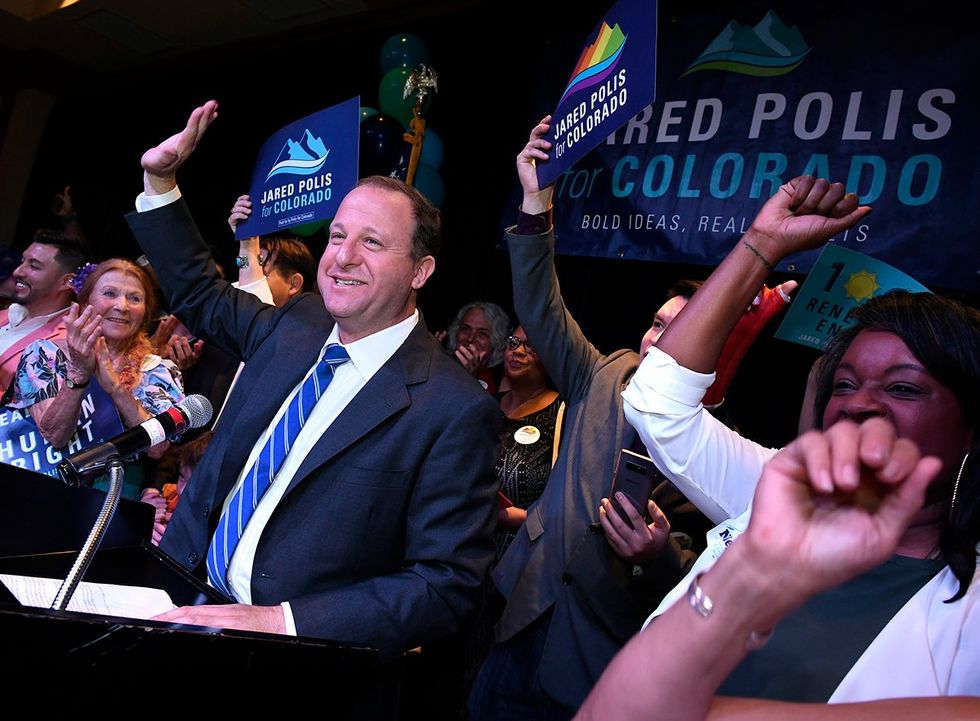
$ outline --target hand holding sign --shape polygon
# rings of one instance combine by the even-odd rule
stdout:
[[[193,152],[204,133],[212,122],[217,118],[217,101],[211,100],[192,111],[185,128],[144,153],[141,159],[141,164],[144,169],[144,190],[147,195],[154,195],[166,193],[176,187],[176,171]]]
[[[547,115],[532,129],[528,142],[517,157],[517,170],[523,191],[522,210],[527,213],[534,214],[543,212],[550,208],[553,191],[553,184],[540,189],[536,169],[537,161],[547,161],[549,157],[547,151],[551,149],[552,143],[545,137],[550,129],[551,116]]]
[[[233,233],[235,232],[238,224],[248,219],[252,212],[252,203],[249,194],[243,194],[237,199],[230,212],[230,215],[227,221]]]

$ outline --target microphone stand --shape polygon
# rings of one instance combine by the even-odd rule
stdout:
[[[107,463],[109,484],[105,500],[91,531],[72,567],[65,578],[50,608],[54,610],[65,610],[78,585],[88,568],[103,539],[116,510],[123,486],[123,478],[125,467],[122,458],[117,455],[110,458]]]

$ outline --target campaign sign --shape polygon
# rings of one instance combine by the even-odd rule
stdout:
[[[853,323],[851,316],[853,310],[869,299],[895,289],[903,289],[912,292],[930,292],[927,288],[906,274],[883,262],[866,255],[831,243],[826,245],[797,293],[774,337],[809,346],[822,351],[836,334]]]
[[[271,233],[295,225],[326,221],[333,217],[342,198],[357,183],[360,109],[359,96],[298,120],[279,130],[264,143],[259,153],[250,187],[253,212],[249,219],[236,227],[237,240]]]
[[[621,0],[613,6],[591,34],[552,116],[550,160],[537,163],[538,184],[542,188],[553,183],[578,160],[605,140],[608,136],[651,103],[655,97],[657,18],[657,0]]]
[[[102,442],[122,432],[123,428],[119,415],[111,399],[97,383],[92,383],[82,399],[77,432],[66,447],[60,451],[51,446],[42,436],[28,411],[6,407],[0,408],[0,463],[13,465],[57,478],[57,466],[65,457],[91,445]]]

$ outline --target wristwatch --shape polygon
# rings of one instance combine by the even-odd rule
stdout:
[[[247,254],[239,254],[235,259],[236,266],[240,269],[245,269],[249,267],[249,260]]]
[[[89,385],[91,379],[87,379],[83,382],[73,381],[70,377],[66,377],[66,386],[70,389],[80,389],[84,388]]]

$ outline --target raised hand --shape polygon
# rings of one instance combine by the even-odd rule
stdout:
[[[458,360],[469,373],[474,374],[479,370],[484,367],[489,356],[489,352],[480,350],[472,344],[470,345],[459,345],[455,351],[455,355]]]
[[[82,310],[77,303],[72,303],[65,319],[69,365],[68,374],[72,381],[83,383],[96,371],[96,344],[102,337],[102,317],[94,311],[93,307],[89,305]]]
[[[100,336],[95,344],[95,357],[96,361],[95,370],[96,377],[101,387],[110,395],[120,387],[120,381],[109,351],[105,338]]]
[[[228,223],[233,233],[235,232],[238,224],[248,219],[252,212],[252,203],[249,194],[244,194],[239,196],[232,208],[228,219]]]
[[[896,438],[894,427],[884,419],[873,418],[860,425],[844,420],[825,432],[810,431],[779,452],[765,467],[754,498],[752,518],[743,538],[747,555],[758,561],[761,568],[782,569],[786,591],[801,599],[835,585],[886,560],[892,554],[914,514],[921,508],[927,487],[940,470],[941,462],[935,457],[921,457],[916,445],[908,439]]]
[[[212,100],[193,110],[184,129],[168,138],[158,145],[146,151],[140,160],[144,171],[144,186],[147,195],[161,194],[173,189],[176,185],[176,171],[192,153],[208,127],[217,117],[217,102]]]
[[[535,214],[546,211],[550,206],[553,186],[542,189],[538,187],[535,163],[539,160],[546,160],[550,157],[547,152],[552,147],[552,143],[545,138],[550,128],[551,115],[547,115],[531,131],[528,142],[517,156],[517,170],[524,194],[522,208],[526,213]]]
[[[73,205],[70,193],[70,186],[65,186],[63,193],[56,193],[53,197],[51,205],[51,209],[52,213],[60,218],[64,218],[73,214]]]
[[[175,315],[170,314],[164,317],[158,324],[150,340],[157,354],[166,357],[166,355],[171,338],[179,322]]]
[[[831,183],[825,179],[808,176],[799,176],[782,185],[778,191],[765,204],[753,221],[750,230],[757,247],[765,253],[768,261],[774,264],[781,258],[796,252],[818,247],[834,236],[853,226],[871,211],[870,206],[859,206],[857,196],[853,193],[846,193],[843,183]]]

